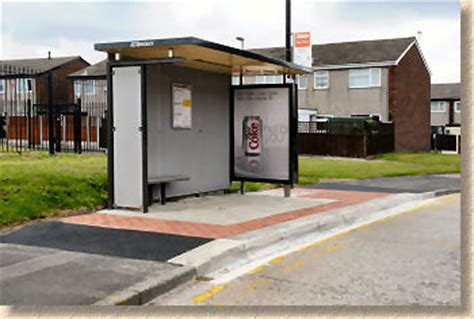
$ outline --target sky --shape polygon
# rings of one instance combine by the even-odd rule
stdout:
[[[1,26],[1,59],[46,57],[49,50],[53,56],[80,55],[90,63],[95,63],[105,58],[105,53],[94,51],[94,43],[124,40],[151,39],[171,37],[193,36],[237,47],[241,45],[234,37],[244,37],[246,48],[284,46],[285,20],[285,0],[199,0],[169,0],[165,2],[105,1],[60,2],[56,1],[40,2],[27,2],[3,0],[0,4]],[[456,0],[434,1],[411,1],[403,0],[387,2],[375,1],[322,1],[292,0],[292,32],[310,31],[313,44],[416,36],[421,31],[420,43],[423,54],[430,68],[433,83],[460,82],[460,4]]]

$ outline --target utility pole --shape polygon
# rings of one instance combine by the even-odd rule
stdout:
[[[286,0],[286,30],[285,39],[286,43],[285,48],[285,56],[287,61],[291,63],[292,58],[291,49],[291,0]]]

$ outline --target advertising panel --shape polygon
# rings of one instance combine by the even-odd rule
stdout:
[[[233,179],[240,180],[271,181],[290,182],[292,178],[291,165],[290,167],[292,146],[291,131],[291,106],[292,102],[291,85],[262,85],[258,86],[243,86],[234,88],[233,121]]]
[[[177,83],[172,83],[172,127],[179,129],[192,129],[192,110],[191,89],[190,85],[181,84]]]

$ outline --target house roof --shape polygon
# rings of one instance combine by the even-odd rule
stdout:
[[[104,51],[110,54],[114,54],[119,53],[121,57],[119,63],[134,61],[134,63],[146,63],[144,61],[160,63],[174,63],[177,65],[213,72],[236,75],[241,73],[245,75],[262,74],[299,74],[311,72],[311,69],[300,65],[253,52],[247,50],[243,50],[217,43],[193,37],[157,39],[95,44],[95,49],[99,51]],[[169,57],[170,50],[172,50],[172,58]]]
[[[460,99],[461,97],[460,87],[460,83],[446,83],[442,84],[432,84],[431,87],[431,99]]]
[[[36,75],[55,69],[61,66],[77,59],[83,59],[79,56],[68,56],[66,57],[38,58],[30,59],[0,60],[0,75],[19,74],[24,73]]]
[[[106,59],[97,63],[84,68],[77,71],[68,75],[69,78],[76,79],[106,79],[107,71],[107,61]]]
[[[400,58],[404,55],[413,44],[417,42],[415,37],[409,37],[405,38],[401,38],[377,40],[347,42],[312,45],[313,67],[318,68],[364,64],[396,64]],[[272,48],[253,49],[251,51],[276,58],[284,58],[284,47],[278,47]]]

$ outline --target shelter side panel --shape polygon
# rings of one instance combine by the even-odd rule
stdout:
[[[137,208],[142,207],[142,135],[140,131],[141,123],[141,82],[140,67],[113,68],[113,83],[114,131],[114,183],[115,205],[119,207],[130,207]]]
[[[155,65],[149,67],[147,75],[148,113],[148,177],[154,177],[168,175],[185,175],[191,177],[190,181],[170,183],[167,188],[167,196],[174,196],[229,188],[229,94],[230,76],[171,65]],[[176,122],[173,116],[179,116],[176,112],[176,104],[182,103],[189,115],[186,121],[191,121],[180,127],[174,127]],[[173,97],[173,90],[175,86],[184,87],[191,92],[182,95],[182,99],[176,93]]]

